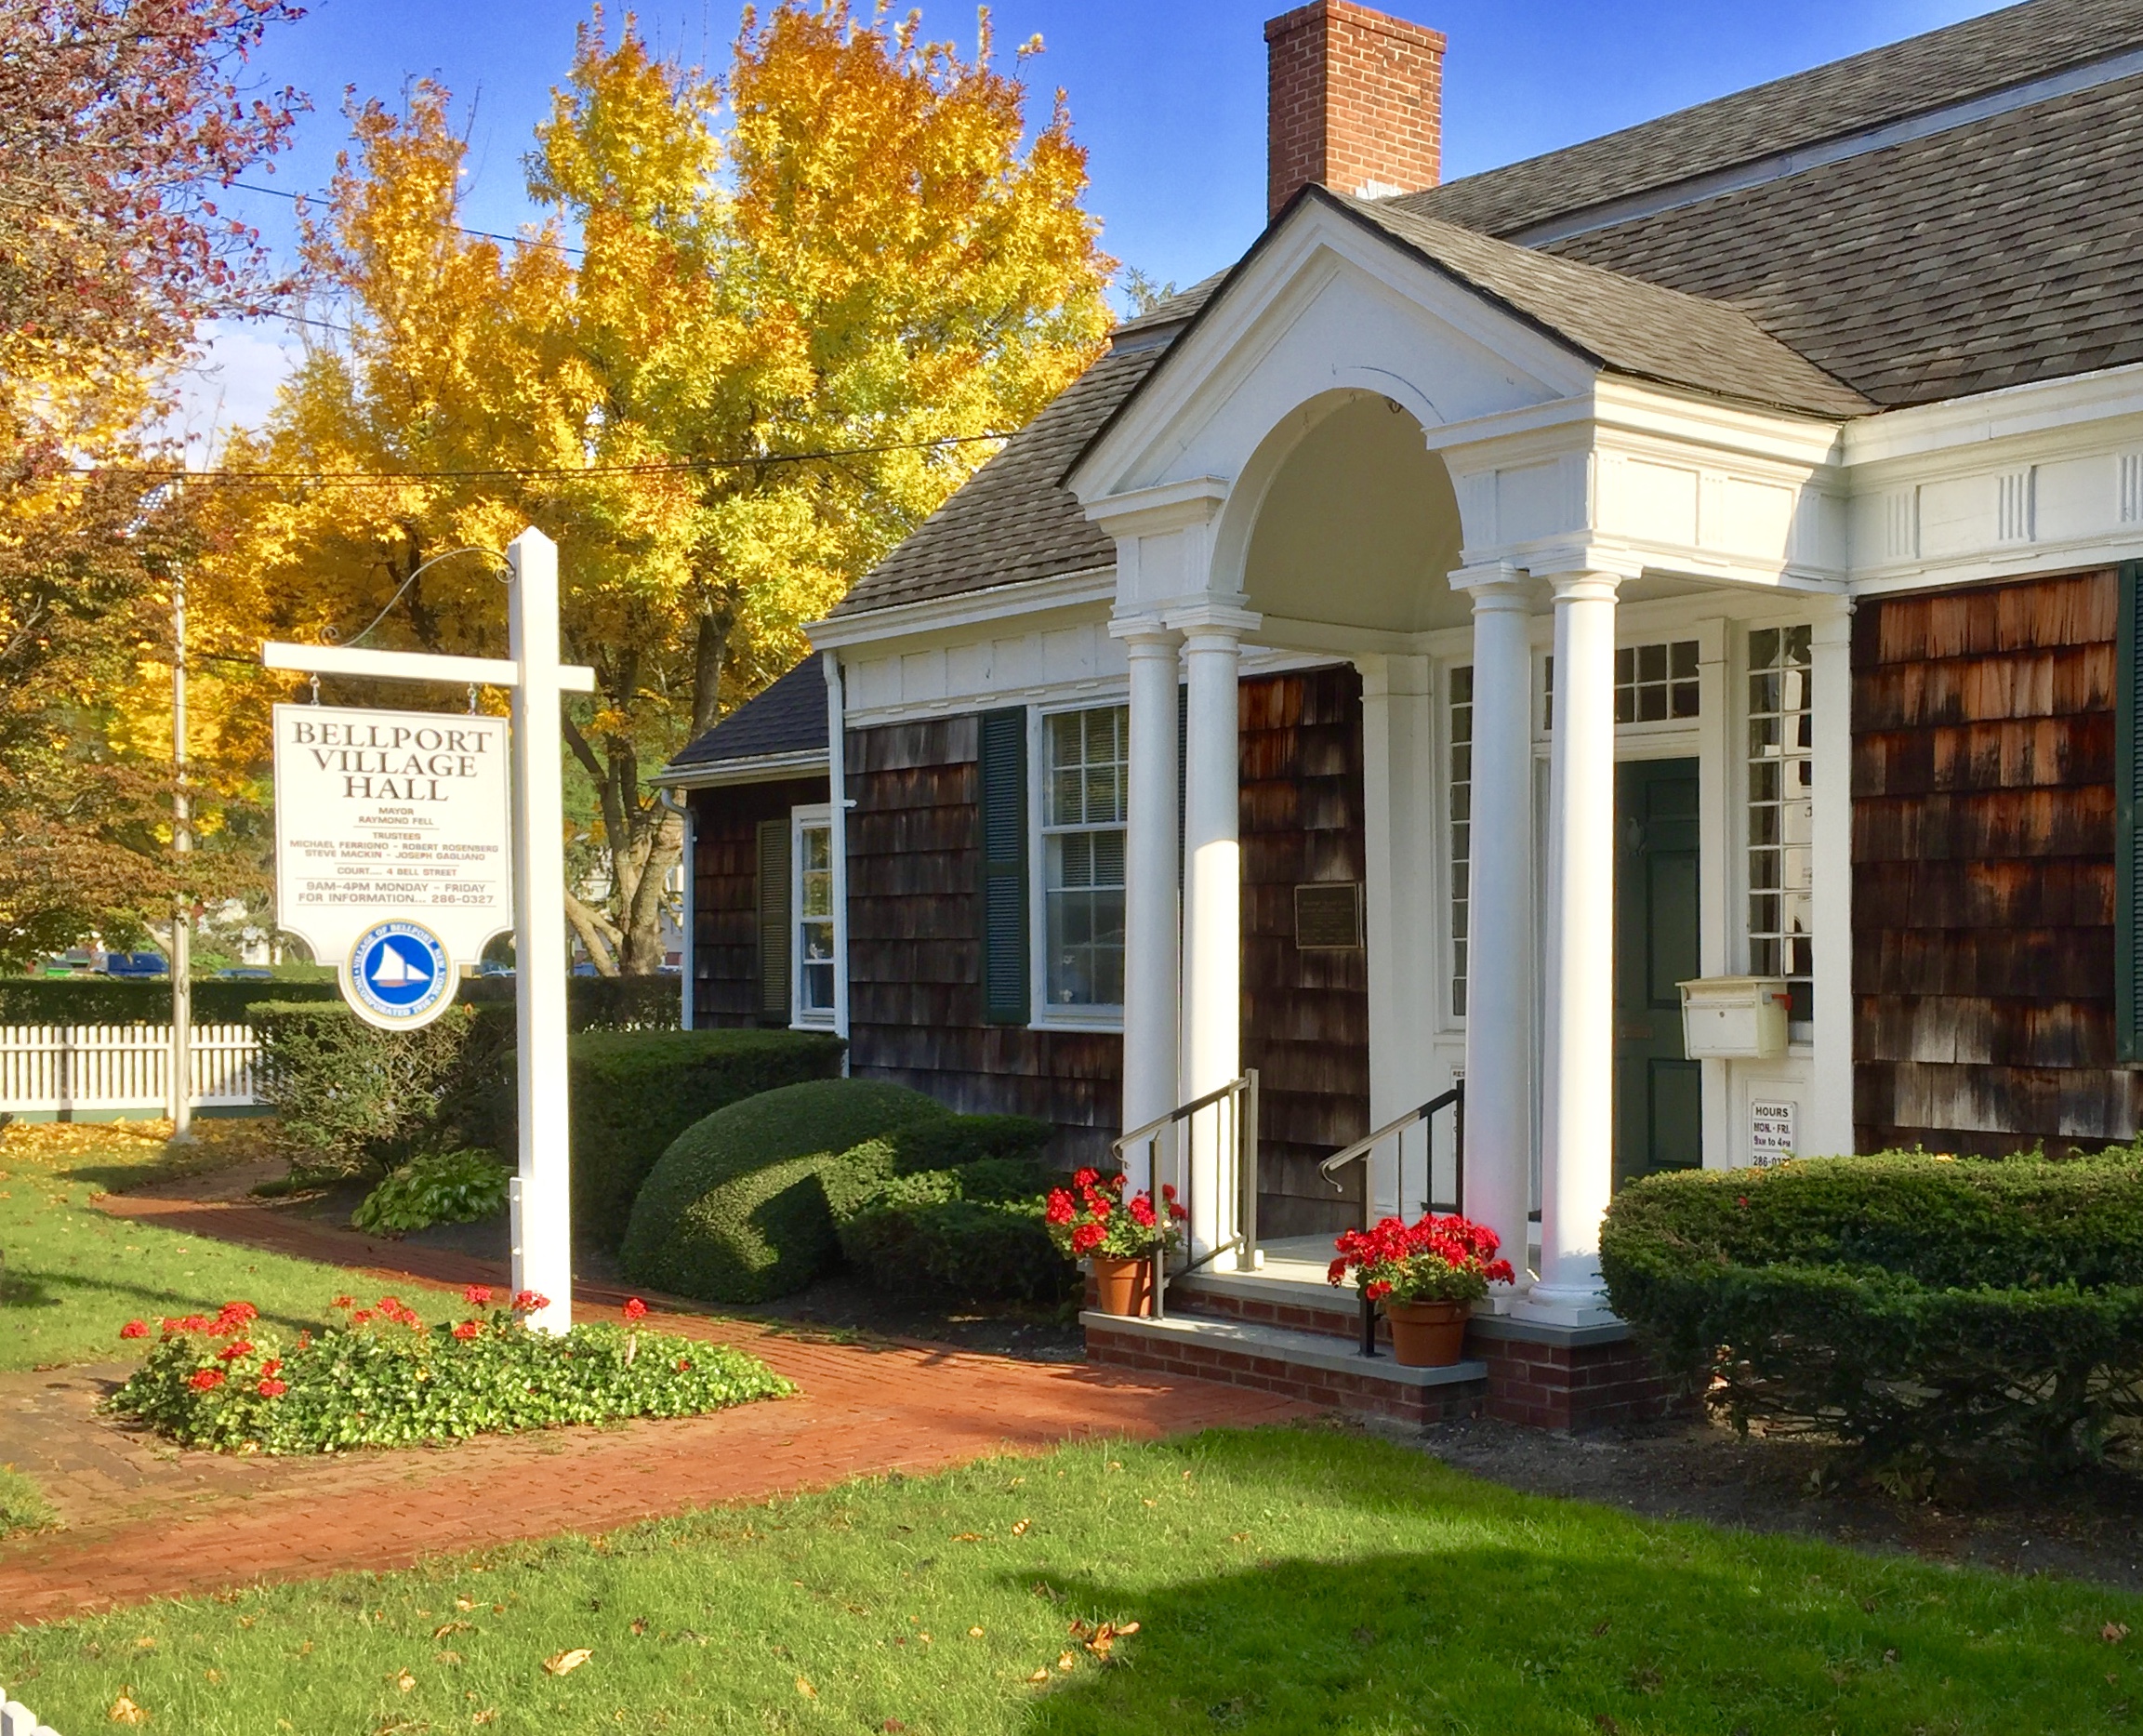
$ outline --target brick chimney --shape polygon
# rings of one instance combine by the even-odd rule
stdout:
[[[1314,0],[1265,24],[1269,61],[1268,153],[1268,217],[1275,214],[1306,183],[1315,181],[1344,193],[1372,196],[1424,190],[1439,180],[1441,82],[1446,39],[1442,33],[1373,11],[1350,0]]]

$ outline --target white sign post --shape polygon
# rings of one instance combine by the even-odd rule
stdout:
[[[353,1009],[390,1028],[422,1021],[396,1006],[424,1000],[426,967],[446,972],[504,926],[504,860],[484,843],[498,842],[496,794],[505,790],[496,719],[295,706],[277,708],[278,887],[286,925],[337,956]],[[263,645],[264,666],[307,673],[509,687],[513,694],[510,757],[512,914],[517,948],[519,1165],[512,1285],[549,1298],[531,1324],[557,1332],[571,1326],[571,1257],[561,695],[594,690],[592,669],[559,664],[557,546],[532,527],[510,544],[509,660],[276,643]],[[440,957],[424,957],[423,933],[438,937]],[[286,781],[295,804],[286,828],[283,808]],[[422,1009],[435,1017],[448,996]],[[299,728],[310,716],[314,740]]]

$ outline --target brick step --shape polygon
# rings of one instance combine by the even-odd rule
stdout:
[[[1488,1364],[1474,1360],[1441,1369],[1403,1369],[1385,1356],[1367,1359],[1330,1335],[1207,1314],[1171,1313],[1164,1319],[1134,1319],[1089,1310],[1081,1314],[1090,1362],[1195,1377],[1284,1395],[1343,1412],[1381,1416],[1422,1425],[1477,1414],[1488,1394]]]
[[[1358,1342],[1360,1328],[1359,1304],[1356,1291],[1253,1274],[1201,1272],[1175,1279],[1168,1288],[1169,1311],[1224,1317],[1255,1324]],[[1380,1319],[1378,1328],[1380,1341],[1389,1342],[1388,1326]]]

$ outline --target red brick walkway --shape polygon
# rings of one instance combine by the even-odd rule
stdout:
[[[1307,1408],[1260,1393],[1195,1381],[1021,1361],[909,1343],[857,1345],[692,1316],[662,1319],[663,1327],[752,1351],[797,1383],[801,1395],[705,1417],[472,1440],[446,1448],[270,1460],[182,1451],[93,1414],[93,1404],[125,1372],[113,1367],[0,1378],[0,1458],[38,1479],[58,1504],[67,1529],[0,1544],[0,1612],[26,1621],[254,1581],[407,1566],[429,1554],[570,1531],[597,1531],[700,1506],[827,1486],[858,1475],[930,1471],[1000,1451],[1032,1451],[1095,1434],[1143,1438],[1303,1415]],[[372,1271],[399,1285],[501,1282],[505,1274],[485,1261],[374,1240],[241,1202],[126,1197],[108,1208],[179,1228]],[[575,1292],[579,1318],[613,1318],[623,1294],[591,1285]]]

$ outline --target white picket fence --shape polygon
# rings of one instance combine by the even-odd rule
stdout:
[[[171,1027],[167,1025],[0,1026],[0,1113],[160,1111],[170,1102]],[[197,1108],[254,1107],[258,1046],[251,1027],[240,1024],[197,1024],[192,1027],[190,1065],[192,1106]]]
[[[7,1697],[5,1690],[0,1690],[0,1736],[58,1736],[57,1732],[39,1721],[27,1706]]]

